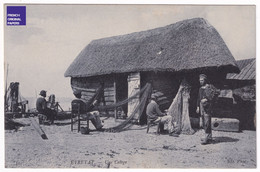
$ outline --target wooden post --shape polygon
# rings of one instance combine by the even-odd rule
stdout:
[[[114,103],[116,103],[117,102],[116,97],[116,77],[114,74]],[[117,112],[115,107],[114,112],[115,121],[117,118]]]
[[[9,64],[7,62],[7,69],[6,74],[5,87],[5,93],[4,97],[5,101],[4,99],[5,105],[4,104],[5,108],[4,106],[5,110],[5,111],[9,110],[7,109],[8,107],[7,100],[6,102],[7,97],[7,93],[8,89],[7,91],[7,86],[8,72],[8,68]]]
[[[81,121],[80,117],[80,113],[76,114],[78,115],[78,133],[80,130]]]
[[[34,118],[30,118],[31,123],[32,125],[39,134],[40,135],[42,139],[48,139],[47,136],[43,130],[40,126],[36,121]]]
[[[73,131],[73,123],[74,125],[73,121],[74,123],[73,117],[73,113],[71,113],[71,131]]]

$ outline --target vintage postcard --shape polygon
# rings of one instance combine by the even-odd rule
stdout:
[[[5,168],[168,168],[237,168],[253,169],[257,168],[256,147],[256,5],[223,5],[127,4],[20,4],[4,3],[3,7],[4,49],[4,139],[4,164]]]

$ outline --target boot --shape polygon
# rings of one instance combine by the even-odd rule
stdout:
[[[103,126],[99,116],[98,114],[96,117],[96,124],[97,130],[100,130]]]
[[[174,137],[179,137],[179,135],[173,132],[168,135]]]
[[[164,131],[164,124],[160,122],[159,124],[160,132],[160,133],[164,133],[165,129]]]
[[[203,145],[210,144],[212,141],[212,139],[206,139],[208,138],[204,139],[200,139],[203,141],[201,141],[201,145]]]
[[[94,118],[90,119],[90,120],[96,129],[97,127],[96,120]]]

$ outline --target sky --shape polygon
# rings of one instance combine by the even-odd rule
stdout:
[[[211,25],[215,27],[227,45],[232,54],[236,60],[252,58],[256,58],[256,15],[255,6],[225,6],[165,5],[26,5],[26,26],[4,26],[4,58],[5,64],[9,63],[7,82],[20,82],[20,88],[21,94],[25,97],[36,97],[42,89],[47,90],[47,95],[54,94],[58,97],[73,97],[72,90],[70,86],[70,78],[65,78],[64,74],[66,70],[83,48],[89,44],[92,40],[107,37],[131,33],[165,26],[182,20],[199,17],[206,19]]]

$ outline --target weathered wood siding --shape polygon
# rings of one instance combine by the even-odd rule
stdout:
[[[141,89],[148,82],[152,84],[153,92],[158,95],[158,102],[159,106],[162,111],[169,108],[179,88],[179,85],[184,77],[190,83],[191,87],[191,94],[189,103],[190,112],[190,116],[197,116],[196,111],[196,102],[198,93],[199,85],[199,79],[198,77],[201,72],[207,74],[212,84],[219,88],[223,85],[223,81],[226,77],[226,73],[222,71],[195,71],[188,73],[161,72],[139,72],[126,74],[116,75],[109,75],[99,76],[84,78],[71,78],[71,85],[73,90],[78,89],[82,90],[82,98],[89,100],[93,96],[100,85],[103,84],[104,90],[101,102],[105,105],[109,105],[114,103],[118,101],[121,101],[128,97],[130,97],[135,93]],[[135,108],[139,103],[139,97],[135,97],[137,98],[129,102],[126,106],[128,117],[132,113]],[[113,109],[107,112],[110,116],[114,116],[115,112]],[[140,120],[145,120],[147,116],[143,115],[143,119]],[[139,112],[136,115],[136,119],[138,118]]]
[[[106,76],[93,77],[83,78],[71,78],[71,86],[73,90],[78,89],[82,91],[82,98],[88,101],[89,101],[94,94],[95,94],[97,89],[102,85],[103,85],[104,89],[104,91],[101,97],[100,103],[104,105],[110,105],[115,103],[115,94],[114,81],[114,77],[110,75]],[[108,113],[105,115],[114,116],[114,110],[110,110],[102,113]]]

